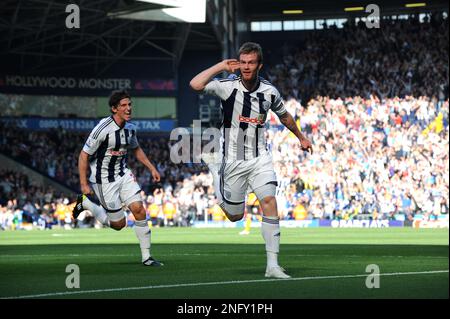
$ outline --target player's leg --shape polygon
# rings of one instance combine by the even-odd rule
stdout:
[[[226,216],[231,222],[235,222],[239,221],[244,217],[244,213],[240,213],[244,211],[244,204],[240,205],[230,204],[232,205],[223,202],[221,205],[219,205],[223,212]]]
[[[120,181],[115,181],[115,182],[103,184],[93,184],[92,187],[97,197],[102,205],[101,208],[104,208],[109,222],[109,226],[113,229],[118,231],[126,227],[126,218],[123,209],[119,194],[120,186]]]
[[[261,230],[262,236],[266,244],[267,265],[266,270],[266,277],[270,277],[283,279],[290,278],[278,264],[278,257],[280,245],[280,233],[279,219],[276,200],[275,196],[276,192],[276,176],[273,169],[271,158],[259,158],[255,167],[255,169],[250,176],[249,182],[259,200],[263,216],[262,219]]]
[[[128,205],[130,210],[133,214],[135,218],[135,224],[134,228],[137,239],[138,238],[141,251],[142,263],[147,266],[162,266],[161,262],[155,260],[151,255],[151,230],[149,227],[148,222],[146,218],[146,212],[144,207],[141,201],[134,201]]]
[[[102,225],[110,227],[114,229],[119,230],[125,226],[122,226],[123,222],[121,220],[123,217],[122,209],[119,203],[113,203],[113,206],[105,200],[105,194],[110,195],[106,197],[112,197],[110,198],[119,197],[113,195],[111,196],[111,192],[117,192],[117,186],[113,184],[108,184],[104,185],[100,184],[91,184],[91,188],[92,188],[96,197],[100,200],[101,205],[94,203],[87,195],[81,194],[77,196],[77,201],[75,206],[72,212],[73,218],[76,219],[82,211],[89,210]],[[108,214],[113,214],[114,222],[109,218]]]
[[[206,163],[213,178],[213,184],[217,200],[220,207],[228,219],[233,222],[241,220],[244,215],[244,205],[245,193],[241,192],[242,185],[246,180],[243,178],[233,179],[231,186],[229,179],[226,178],[226,174],[230,174],[231,170],[235,170],[238,166],[227,165],[227,172],[225,173],[225,165],[221,157],[216,153],[211,154],[202,154],[202,160]]]
[[[279,266],[278,261],[278,257],[280,245],[280,231],[279,220],[275,195],[276,186],[273,184],[266,184],[254,190],[258,196],[263,214],[261,228],[262,235],[266,244],[267,265],[266,272],[266,277],[271,277],[284,279],[291,277],[284,273],[284,269]]]
[[[145,209],[142,202],[142,198],[140,194],[141,190],[130,171],[122,177],[122,187],[120,192],[120,196],[123,200],[124,204],[130,209],[135,219],[135,224],[134,228],[137,239],[138,238],[141,251],[142,263],[146,266],[163,266],[160,262],[155,260],[151,255],[151,230],[149,227]]]
[[[219,174],[219,188],[220,198],[219,205],[224,213],[230,221],[235,222],[240,220],[244,217],[245,207],[245,197],[248,186],[247,178],[248,178],[249,165],[244,162],[239,162],[227,163],[223,162]]]
[[[98,221],[102,224],[106,226],[110,226],[109,224],[109,220],[105,209],[101,206],[96,204],[88,198],[88,196],[84,194],[80,194],[77,196],[77,200],[75,206],[72,211],[72,215],[74,219],[77,219],[81,212],[85,211],[83,210],[88,210],[93,213],[93,214]]]
[[[220,192],[220,177],[219,175],[222,163],[222,161],[220,157],[217,153],[202,153],[202,159],[207,166],[210,173],[211,173],[213,180],[213,186],[218,203],[222,202],[222,196]]]

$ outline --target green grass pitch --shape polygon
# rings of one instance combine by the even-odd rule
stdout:
[[[152,233],[152,254],[166,264],[162,268],[146,267],[140,264],[140,251],[133,229],[126,229],[119,232],[104,229],[0,232],[0,298],[18,297],[27,298],[134,298],[172,299],[211,298],[217,299],[242,298],[260,299],[336,298],[449,298],[448,257],[449,229],[342,229],[320,228],[314,229],[282,228],[280,263],[293,278],[286,280],[269,280],[264,277],[265,261],[264,243],[259,229],[253,229],[249,236],[239,236],[240,229],[155,228]],[[67,289],[66,284],[66,268],[67,264],[77,264],[80,270],[80,288]],[[375,263],[380,268],[379,288],[366,288],[366,266]]]

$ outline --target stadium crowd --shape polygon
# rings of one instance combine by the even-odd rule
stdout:
[[[424,214],[429,218],[448,213],[449,177],[449,157],[448,100],[442,103],[425,97],[417,98],[410,97],[386,99],[382,100],[374,96],[368,99],[357,97],[341,99],[333,99],[320,96],[310,100],[306,108],[293,99],[286,103],[288,110],[297,116],[300,128],[312,139],[315,151],[313,155],[307,155],[301,151],[295,138],[283,131],[274,129],[269,131],[272,150],[276,170],[281,173],[280,178],[283,196],[279,196],[280,208],[284,215],[292,214],[296,210],[305,218],[364,218],[391,219],[397,218],[412,220],[415,214]]]
[[[285,129],[281,129],[275,116],[270,117],[267,135],[268,146],[272,151],[279,182],[278,198],[280,214],[285,219],[331,219],[342,218],[401,219],[412,220],[417,213],[431,219],[448,213],[449,183],[449,158],[448,154],[449,132],[448,119],[449,105],[448,100],[441,102],[425,97],[415,98],[411,96],[381,100],[376,96],[366,99],[359,97],[340,99],[319,96],[310,100],[307,106],[303,106],[295,99],[286,101],[286,107],[295,117],[303,132],[313,140],[314,150],[313,156],[306,154],[300,150],[297,140]],[[217,212],[212,180],[205,166],[192,164],[173,164],[169,157],[169,141],[165,138],[141,138],[141,146],[152,158],[161,173],[162,181],[157,185],[152,184],[149,173],[130,156],[130,167],[135,170],[143,190],[143,196],[149,216],[155,226],[180,225],[190,225],[194,220],[205,220],[205,208],[209,214],[208,219],[224,220]],[[27,151],[35,140],[42,142],[33,146],[34,153],[45,154],[55,141],[55,132],[34,132],[28,135],[15,136],[14,130],[6,130],[0,151],[21,160],[51,177],[53,171],[62,171],[54,178],[78,188],[77,155],[86,135],[61,131],[60,135],[62,148],[58,148],[61,154],[48,156],[44,160],[32,157]],[[4,211],[6,207],[28,211],[24,206],[35,206],[38,210],[46,205],[55,209],[61,203],[67,206],[69,198],[53,198],[52,191],[31,186],[25,175],[2,171],[0,187],[3,191],[1,206]],[[73,143],[62,143],[66,139],[71,139]],[[66,148],[70,151],[63,153],[61,149]],[[59,156],[57,160],[50,156]]]
[[[278,58],[266,69],[268,80],[275,85],[286,99],[293,98],[298,99],[305,103],[312,97],[319,95],[334,98],[348,96],[361,96],[367,98],[372,94],[377,94],[380,98],[411,95],[416,96],[435,96],[440,100],[448,99],[448,84],[449,72],[448,65],[449,47],[448,18],[439,13],[432,15],[421,22],[418,16],[404,20],[382,20],[380,28],[367,28],[364,22],[354,23],[346,23],[342,29],[330,27],[327,31],[321,30],[309,31],[303,44],[287,44],[282,48],[283,55],[274,55]]]
[[[78,189],[79,185],[76,161],[78,157],[78,152],[82,144],[81,133],[69,132],[63,129],[54,129],[47,131],[30,131],[25,135],[21,130],[13,129],[6,123],[2,123],[0,127],[1,138],[0,143],[0,152],[1,152],[30,167],[74,189]]]
[[[0,169],[0,229],[4,230],[9,229],[25,229],[31,227],[37,227],[43,229],[50,229],[55,225],[61,226],[72,225],[71,212],[72,207],[68,196],[58,192],[53,187],[45,187],[33,182],[28,175],[14,171],[5,169]]]

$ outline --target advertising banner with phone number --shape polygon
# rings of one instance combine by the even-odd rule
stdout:
[[[0,121],[6,125],[16,127],[14,128],[29,130],[45,130],[61,128],[70,131],[91,131],[101,119],[75,119],[53,118],[0,118]],[[130,121],[137,126],[138,132],[170,132],[175,126],[175,121],[166,119],[140,119]]]

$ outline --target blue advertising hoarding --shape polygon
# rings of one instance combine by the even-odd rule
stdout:
[[[20,129],[31,130],[36,130],[36,131],[53,129],[62,128],[69,131],[91,131],[101,119],[78,119],[56,118],[0,118],[1,121],[7,125],[11,125]],[[138,132],[169,132],[175,128],[175,121],[166,119],[140,119],[130,121],[137,126]]]
[[[404,222],[395,220],[319,220],[319,227],[345,228],[381,228],[400,227],[404,227]]]
[[[321,227],[344,228],[381,228],[404,227],[404,222],[395,220],[320,220],[316,219],[312,220],[306,219],[308,220],[280,220],[280,226],[288,228],[314,228]],[[195,221],[193,227],[204,228],[244,228],[244,221],[241,220],[235,223],[232,223],[228,221],[222,221],[218,222],[214,221],[210,221],[206,222],[202,221]],[[257,228],[261,227],[261,222],[251,222],[251,228]]]

